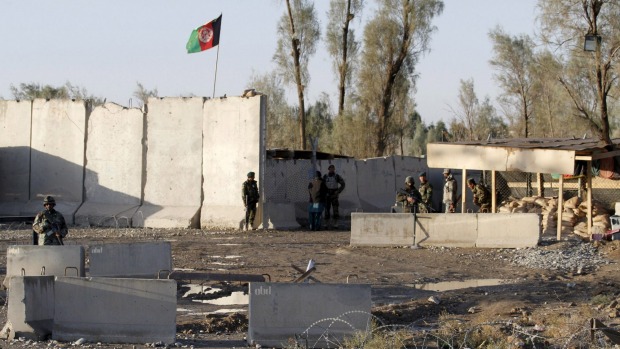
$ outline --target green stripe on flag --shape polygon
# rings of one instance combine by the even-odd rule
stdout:
[[[201,52],[201,47],[198,38],[198,30],[194,29],[191,34],[189,39],[186,45],[187,53],[192,53]]]

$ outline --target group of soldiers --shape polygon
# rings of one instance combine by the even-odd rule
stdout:
[[[403,213],[426,213],[435,212],[432,206],[432,200],[433,188],[428,180],[425,172],[419,174],[420,186],[416,188],[413,176],[407,176],[405,180],[405,188],[400,189],[397,193],[396,198],[397,205],[402,207]],[[443,202],[443,212],[448,213],[452,213],[456,212],[456,206],[460,198],[457,194],[458,190],[458,185],[452,174],[450,169],[443,169],[444,180],[442,204]],[[487,188],[482,183],[478,183],[472,178],[468,178],[467,183],[473,195],[473,203],[479,207],[479,213],[487,213],[491,211],[491,197]]]

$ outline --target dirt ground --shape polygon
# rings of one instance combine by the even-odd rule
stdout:
[[[527,268],[513,264],[507,250],[462,248],[362,248],[349,246],[350,230],[320,231],[227,231],[140,229],[89,229],[73,228],[66,243],[85,245],[108,243],[150,241],[169,241],[172,246],[174,268],[208,272],[226,272],[244,274],[268,274],[273,282],[289,282],[300,275],[291,265],[305,269],[310,258],[316,261],[316,271],[311,276],[324,283],[367,283],[372,285],[373,313],[385,325],[405,325],[410,330],[435,330],[450,317],[460,324],[503,323],[518,323],[524,328],[534,329],[540,338],[570,337],[572,334],[559,334],[550,330],[558,320],[572,322],[574,332],[589,333],[587,319],[596,317],[608,325],[618,326],[617,300],[620,296],[620,274],[618,264],[620,260],[620,245],[618,241],[597,243],[598,252],[610,261],[591,271],[579,273],[557,270]],[[189,281],[179,283],[176,347],[221,348],[245,347],[244,337],[247,326],[247,304],[214,305],[197,302],[197,296],[183,297],[190,288]],[[0,227],[0,272],[5,273],[7,246],[13,244],[29,244],[30,231],[26,226],[4,225]],[[45,348],[70,347],[72,343],[15,341],[0,340],[0,348]],[[209,282],[202,285],[202,291],[215,287],[225,294],[246,289],[247,285],[237,282],[224,285]],[[85,343],[82,347],[111,348],[136,348],[154,346],[154,344],[132,345]],[[549,242],[540,245],[537,249],[554,250],[566,248],[570,242]],[[447,286],[445,291],[434,291],[433,287],[451,281],[460,286]],[[0,311],[0,322],[6,322],[6,303]],[[223,309],[234,310],[221,315],[207,314]],[[499,279],[507,281],[493,285]],[[484,279],[492,284],[484,286]],[[433,295],[435,302],[428,300]]]

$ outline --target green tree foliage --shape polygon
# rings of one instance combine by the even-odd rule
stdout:
[[[320,150],[330,147],[330,136],[332,128],[332,117],[329,97],[326,93],[322,93],[318,100],[313,105],[308,108],[307,115],[307,133],[311,138],[318,139],[319,149]]]
[[[497,27],[488,34],[493,44],[494,56],[489,62],[496,70],[494,77],[503,91],[501,96],[501,100],[506,109],[512,111],[511,116],[516,119],[520,119],[518,136],[526,138],[530,137],[530,126],[533,113],[533,102],[536,97],[534,94],[532,73],[534,62],[534,43],[527,35],[513,36],[508,35],[501,27]]]
[[[358,86],[363,86],[360,96],[362,105],[361,112],[365,113],[375,125],[374,134],[375,155],[380,156],[384,155],[398,143],[398,138],[389,132],[394,129],[393,117],[397,108],[396,102],[402,102],[415,84],[415,67],[421,54],[428,50],[431,36],[435,28],[431,23],[432,19],[443,11],[443,2],[438,0],[380,0],[378,11],[364,28],[364,46]],[[401,110],[407,110],[406,106],[400,105]]]
[[[296,124],[295,111],[287,103],[285,94],[286,94],[280,75],[274,72],[270,72],[262,75],[253,75],[248,84],[248,88],[253,88],[267,96],[266,118],[267,128],[267,138],[266,142],[267,148],[287,148],[294,149],[298,141],[296,129]]]
[[[14,99],[19,100],[33,100],[37,98],[50,99],[66,99],[87,100],[91,102],[93,106],[99,105],[104,103],[104,99],[90,95],[85,88],[76,86],[67,81],[64,85],[57,87],[50,85],[41,85],[37,83],[20,83],[18,87],[11,84],[10,89]]]
[[[297,89],[298,105],[298,120],[300,145],[302,149],[306,150],[306,125],[304,93],[310,79],[307,67],[310,56],[315,53],[317,43],[320,38],[320,29],[313,2],[307,0],[286,0],[287,10],[278,23],[277,31],[278,35],[277,48],[273,58],[279,68],[278,72],[282,77],[285,84],[295,84]]]
[[[352,77],[356,64],[356,60],[360,46],[359,42],[355,40],[355,31],[350,26],[351,21],[357,16],[361,14],[364,4],[364,0],[331,0],[327,18],[326,42],[328,51],[333,60],[334,70],[338,77],[338,116],[344,112],[346,92],[351,85]]]
[[[618,88],[620,60],[620,3],[616,0],[539,0],[541,31],[545,43],[553,47],[564,68],[559,80],[573,103],[574,114],[588,122],[591,128],[596,132],[603,143],[610,144],[609,99]],[[596,47],[594,52],[583,52],[584,33],[600,36],[600,42]]]
[[[155,88],[151,90],[146,89],[140,82],[136,82],[137,85],[135,90],[134,91],[133,96],[137,98],[140,104],[139,106],[141,107],[145,104],[147,103],[149,97],[158,97],[158,92],[157,88]]]

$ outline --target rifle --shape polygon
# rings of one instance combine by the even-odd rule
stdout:
[[[64,245],[64,244],[60,228],[58,224],[56,223],[52,223],[52,229],[47,233],[45,234],[48,236],[53,235],[60,245]]]
[[[414,204],[421,205],[426,208],[426,211],[430,213],[431,212],[435,212],[435,211],[431,206],[424,203],[420,195],[417,191],[412,194],[402,189],[398,189],[396,194],[401,194],[414,199]]]

